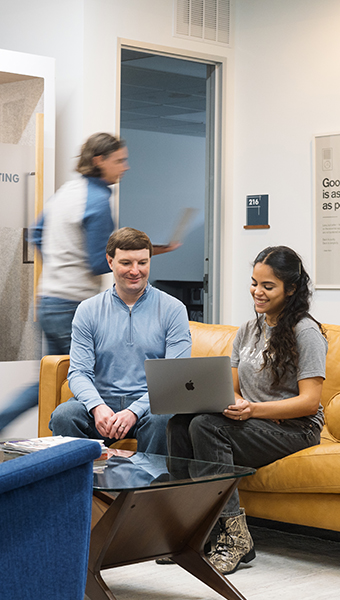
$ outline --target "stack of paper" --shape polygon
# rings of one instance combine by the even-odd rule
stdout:
[[[3,442],[1,445],[4,450],[9,450],[17,452],[28,453],[57,446],[58,445],[78,439],[86,439],[84,438],[76,438],[68,436],[51,436],[47,437],[33,438],[23,440]],[[102,448],[102,455],[98,458],[102,460],[108,457],[108,449],[104,444],[104,440],[92,440],[99,443]]]

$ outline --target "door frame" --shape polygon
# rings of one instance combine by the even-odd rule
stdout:
[[[206,145],[205,225],[204,262],[204,276],[206,283],[204,290],[204,323],[221,323],[221,296],[222,292],[221,279],[223,262],[222,257],[222,234],[223,220],[222,191],[224,187],[224,170],[221,165],[225,164],[224,155],[223,132],[225,128],[224,123],[226,116],[226,98],[224,81],[226,80],[227,66],[227,59],[222,57],[198,52],[130,40],[122,38],[117,38],[116,100],[115,129],[118,135],[120,134],[121,88],[121,49],[138,50],[177,59],[203,63],[212,67],[212,75],[207,82],[207,98],[211,106],[209,113],[207,108],[207,118],[209,118],[209,139]],[[119,186],[117,186],[115,208],[115,222],[119,223]]]

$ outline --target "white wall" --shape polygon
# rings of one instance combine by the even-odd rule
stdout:
[[[85,12],[85,50],[84,75],[85,85],[84,89],[85,107],[85,135],[98,129],[110,126],[115,129],[118,122],[116,95],[117,83],[119,79],[119,61],[118,50],[119,42],[131,41],[133,45],[137,44],[149,46],[157,46],[185,56],[191,53],[224,58],[230,54],[230,50],[221,46],[173,37],[173,0],[114,0],[84,0]],[[113,121],[109,122],[110,114]]]
[[[260,250],[269,245],[286,244],[301,254],[310,273],[313,267],[313,191],[312,144],[313,134],[340,132],[340,111],[339,107],[340,89],[340,2],[336,0],[237,0],[236,6],[235,53],[235,106],[233,264],[233,304],[232,321],[236,326],[253,314],[248,290],[251,272],[250,264]],[[244,231],[246,216],[246,194],[270,194],[270,230]],[[312,312],[315,317],[324,322],[340,324],[340,290],[316,291]]]

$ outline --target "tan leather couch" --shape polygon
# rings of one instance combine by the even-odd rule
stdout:
[[[320,445],[299,452],[259,469],[256,474],[241,481],[239,488],[241,504],[245,509],[248,516],[336,531],[340,533],[340,326],[325,324],[329,345],[326,368],[326,379],[323,386],[322,402],[325,410],[325,424]],[[50,414],[59,403],[65,401],[71,396],[66,379],[69,361],[67,356],[48,356],[43,358],[41,365],[39,412],[39,436],[51,435],[48,425]],[[193,341],[192,356],[205,356],[230,355],[237,327],[190,322],[190,327]]]
[[[72,395],[68,385],[67,376],[69,365],[69,355],[47,355],[42,358],[40,367],[39,390],[38,430],[38,437],[52,436],[52,433],[48,426],[51,414],[59,404],[68,400]],[[112,447],[137,451],[137,440],[133,439],[127,439],[115,442]]]

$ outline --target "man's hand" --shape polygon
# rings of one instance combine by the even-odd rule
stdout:
[[[91,411],[94,418],[97,431],[104,437],[112,439],[114,438],[118,440],[124,438],[137,421],[137,417],[133,412],[128,409],[125,409],[116,413],[105,404],[100,404]]]
[[[116,440],[122,439],[126,436],[129,430],[136,424],[137,420],[137,416],[133,412],[128,409],[125,409],[114,414],[113,418],[108,422],[109,432],[108,437],[118,439]]]
[[[94,418],[96,428],[99,434],[105,437],[109,437],[107,431],[108,433],[108,425],[110,421],[115,415],[114,411],[105,404],[100,404],[91,410],[92,414]]]

